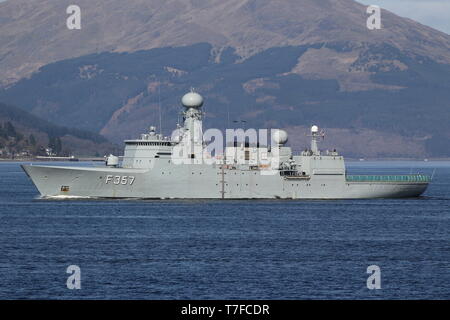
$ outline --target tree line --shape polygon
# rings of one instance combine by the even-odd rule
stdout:
[[[33,134],[26,135],[19,131],[10,121],[0,123],[0,150],[2,150],[1,156],[7,156],[14,157],[14,156],[25,152],[29,155],[48,155],[46,149],[51,149],[51,153],[54,155],[62,155],[63,151],[63,144],[60,137],[56,136],[49,136],[49,140],[47,148],[40,144],[38,142],[36,138]]]

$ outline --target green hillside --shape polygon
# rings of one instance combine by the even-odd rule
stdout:
[[[44,156],[49,154],[51,148],[51,153],[58,156],[81,155],[89,155],[100,154],[108,149],[112,151],[116,148],[101,135],[83,130],[69,128],[55,125],[45,120],[39,118],[15,106],[0,103],[0,157],[29,156],[34,156],[39,155]],[[84,150],[80,147],[87,144],[91,147],[87,150]],[[95,151],[97,146],[99,152]]]

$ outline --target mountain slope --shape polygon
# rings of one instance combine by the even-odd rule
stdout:
[[[218,61],[222,47],[234,47],[238,55],[245,58],[272,47],[301,45],[317,43],[342,42],[381,44],[385,43],[414,55],[425,55],[440,63],[450,63],[450,36],[410,20],[398,17],[383,10],[383,30],[369,31],[366,27],[366,7],[351,0],[207,0],[135,0],[131,1],[111,0],[77,0],[82,12],[82,30],[70,30],[66,29],[66,8],[73,3],[68,0],[16,0],[0,3],[0,82],[11,83],[35,71],[40,67],[52,62],[104,51],[127,52],[160,47],[189,45],[201,42],[212,43]]]
[[[367,53],[384,56],[405,66],[402,70],[386,64],[371,64],[370,80],[377,86],[402,89],[351,91],[341,91],[338,79],[309,79],[292,71],[311,50],[330,50],[338,55],[348,53],[348,45],[343,44],[271,48],[236,64],[239,57],[230,49],[224,51],[222,61],[218,64],[211,59],[211,44],[199,44],[188,47],[156,49],[125,54],[107,53],[86,56],[55,63],[42,68],[40,72],[0,93],[0,100],[19,103],[34,113],[43,116],[51,121],[70,126],[76,123],[79,128],[99,132],[115,142],[134,137],[146,130],[148,126],[159,122],[159,100],[162,107],[163,131],[168,136],[179,118],[180,98],[192,85],[205,96],[206,127],[228,128],[233,125],[232,120],[245,119],[250,127],[287,127],[291,133],[291,142],[299,148],[308,126],[315,122],[343,135],[337,145],[351,155],[360,156],[418,157],[448,155],[450,150],[445,144],[450,136],[450,83],[444,80],[450,78],[450,65],[439,64],[429,59],[412,59],[395,48],[388,46],[367,48]],[[371,57],[362,54],[353,64],[356,69]],[[364,147],[357,150],[346,139],[357,141]]]
[[[366,7],[351,0],[213,0],[209,1],[191,0],[77,1],[82,9],[82,30],[67,30],[65,9],[71,2],[64,0],[15,0],[0,4],[0,81],[8,85],[0,90],[0,101],[21,106],[35,115],[65,126],[98,132],[115,142],[135,137],[150,125],[159,123],[159,100],[162,105],[163,131],[167,136],[179,117],[179,98],[192,86],[205,96],[206,126],[222,128],[233,126],[233,120],[247,120],[247,127],[288,127],[293,147],[301,149],[308,126],[315,122],[336,135],[330,140],[347,155],[370,157],[409,157],[450,156],[450,36],[386,11],[382,13],[383,29],[370,31],[366,28]]]

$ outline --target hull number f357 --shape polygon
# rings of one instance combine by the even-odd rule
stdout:
[[[134,183],[135,179],[135,177],[133,176],[119,176],[107,175],[106,178],[105,183],[108,184],[112,183],[116,185],[120,185],[118,184],[125,185],[131,185]]]

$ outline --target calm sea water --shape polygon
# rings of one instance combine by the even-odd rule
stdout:
[[[436,169],[434,179],[424,197],[418,199],[330,201],[52,201],[37,199],[37,192],[17,163],[0,163],[0,299],[349,299],[450,299],[450,162],[359,162],[348,164],[352,173],[431,173]],[[81,269],[81,290],[69,290],[66,286],[68,265],[78,265]],[[366,286],[368,266],[374,264],[381,268],[381,290],[369,290]]]

